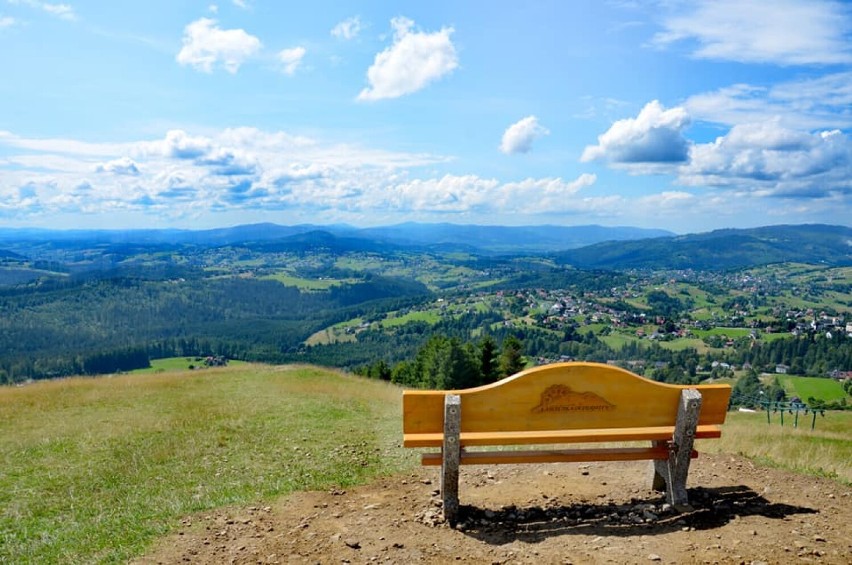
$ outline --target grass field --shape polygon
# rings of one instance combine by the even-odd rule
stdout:
[[[672,341],[660,342],[660,346],[671,351],[679,351],[691,348],[697,350],[698,354],[703,354],[712,349],[700,339],[694,338],[680,338]]]
[[[258,503],[292,491],[351,485],[414,464],[414,453],[402,453],[399,444],[400,390],[384,383],[347,377],[324,369],[248,365],[192,372],[75,379],[37,383],[21,388],[0,388],[0,563],[63,563],[122,562],[142,552],[155,538],[175,528],[184,515],[226,505]]]
[[[128,373],[136,375],[179,371],[185,371],[189,369],[190,365],[197,369],[205,369],[203,361],[195,357],[171,357],[173,358],[153,359],[150,362],[152,367],[134,370]],[[245,362],[236,360],[229,360],[229,365],[236,367],[247,364]]]
[[[421,321],[425,322],[431,325],[437,323],[441,317],[440,312],[436,309],[430,309],[432,310],[416,311],[401,315],[397,315],[389,316],[381,322],[384,327],[395,327],[404,325],[410,322]]]
[[[68,379],[0,389],[0,563],[59,563],[124,562],[142,553],[157,538],[177,528],[185,516],[222,506],[259,504],[294,491],[351,485],[416,466],[417,453],[400,448],[401,390],[386,383],[361,379],[314,367],[245,365],[194,371]],[[699,443],[700,450],[739,453],[763,463],[833,478],[852,485],[852,412],[829,412],[818,418],[814,432],[806,425],[781,427],[776,418],[768,425],[764,413],[730,413],[721,440]]]
[[[800,416],[798,429],[793,427],[793,416],[787,418],[783,427],[777,414],[771,414],[771,423],[767,423],[765,412],[747,413],[730,413],[723,428],[722,438],[718,440],[698,440],[698,451],[738,453],[762,463],[799,472],[830,477],[852,486],[852,412],[828,411],[825,416],[817,416],[814,430],[810,429],[811,417]]]
[[[616,350],[620,349],[629,343],[640,341],[635,335],[630,335],[618,332],[605,336],[601,336],[598,338],[608,346]]]
[[[848,397],[838,381],[833,379],[814,377],[799,377],[787,375],[781,375],[779,379],[790,397],[793,393],[804,401],[811,397],[828,402]]]
[[[355,333],[348,333],[342,328],[337,328],[331,327],[326,329],[317,331],[306,339],[304,343],[311,346],[318,345],[324,345],[333,343],[352,342],[356,341],[357,337]]]
[[[318,279],[310,279],[297,277],[284,273],[277,273],[277,274],[260,277],[265,280],[275,280],[287,286],[296,287],[304,291],[324,291],[334,286],[338,286],[346,283],[353,284],[359,281],[356,279],[332,279],[328,278]]]
[[[732,339],[733,339],[750,335],[751,329],[746,328],[717,327],[709,330],[692,330],[693,334],[700,338],[711,335],[725,336]]]

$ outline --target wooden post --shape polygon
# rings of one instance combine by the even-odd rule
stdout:
[[[668,461],[666,460],[651,460],[649,473],[650,477],[650,489],[660,492],[666,491],[666,487],[670,483]],[[651,447],[668,447],[668,442],[664,440],[654,440]]]
[[[461,417],[460,396],[455,394],[446,394],[444,404],[444,434],[442,450],[441,487],[444,517],[452,525],[456,524],[459,506],[458,491],[460,452],[460,421]]]
[[[702,400],[700,392],[694,389],[684,389],[681,394],[673,438],[673,444],[669,455],[668,468],[667,501],[674,506],[688,506],[688,500],[686,485],[693,447],[696,428],[698,423]]]

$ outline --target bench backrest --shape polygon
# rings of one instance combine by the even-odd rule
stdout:
[[[457,391],[407,390],[403,394],[403,430],[405,434],[443,432],[444,395],[450,392],[461,395],[461,432],[527,431],[668,426],[674,426],[681,389],[694,388],[702,393],[702,403],[699,425],[724,423],[731,392],[730,385],[670,385],[649,380],[617,367],[598,363],[577,362],[546,365],[526,370],[489,385]]]

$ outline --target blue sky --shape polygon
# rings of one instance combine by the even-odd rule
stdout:
[[[378,225],[407,221],[518,225],[543,224],[659,227],[681,233],[775,224],[826,223],[852,226],[852,3],[807,0],[485,2],[285,2],[254,0],[117,2],[0,0],[0,226],[74,228],[180,227],[205,228],[255,222]]]

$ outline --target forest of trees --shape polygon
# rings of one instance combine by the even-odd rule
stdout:
[[[0,383],[92,373],[94,366],[102,373],[140,367],[142,352],[149,358],[190,355],[221,355],[235,359],[279,363],[293,359],[303,341],[315,331],[342,320],[364,315],[372,315],[419,303],[430,295],[421,283],[367,275],[362,282],[334,287],[323,293],[304,292],[272,280],[225,278],[151,280],[123,275],[115,278],[94,277],[49,284],[24,291],[16,287],[0,290]]]
[[[383,359],[357,368],[356,372],[368,377],[386,380],[410,387],[438,389],[466,388],[493,382],[524,369],[530,356],[530,346],[541,348],[554,347],[539,330],[531,330],[523,333],[488,335],[476,342],[465,341],[458,337],[432,335],[410,360],[390,363]],[[722,363],[713,363],[711,356],[702,356],[694,349],[668,350],[655,343],[647,347],[633,342],[616,351],[608,347],[591,333],[566,332],[556,347],[562,351],[571,351],[577,354],[569,359],[615,363],[654,380],[676,384],[698,384],[703,378],[732,377],[734,373]],[[757,367],[764,365],[769,373],[788,356],[820,364],[849,362],[845,356],[852,354],[852,339],[843,336],[830,343],[827,337],[805,336],[774,341],[760,346],[755,344],[746,351],[732,352],[729,360],[752,364],[737,382],[732,393],[732,405],[752,407],[767,401],[780,402],[786,400],[786,394],[777,377],[767,387],[758,378]],[[822,407],[846,409],[846,402],[836,402]],[[843,388],[852,395],[852,381],[846,381]]]
[[[557,329],[506,323],[502,311],[472,308],[440,317],[437,322],[412,322],[391,328],[381,325],[387,313],[407,311],[434,300],[435,296],[420,282],[345,270],[323,264],[304,268],[306,274],[334,273],[341,280],[355,281],[331,286],[327,291],[309,292],[258,276],[215,276],[194,266],[167,264],[151,267],[136,266],[83,272],[24,285],[0,286],[0,383],[131,370],[148,365],[151,359],[179,356],[220,356],[231,359],[274,363],[301,362],[344,368],[410,386],[456,388],[490,382],[513,372],[524,364],[567,359],[614,363],[663,382],[690,384],[705,378],[731,375],[728,365],[751,367],[758,372],[774,372],[776,365],[786,365],[790,374],[826,375],[832,371],[852,369],[852,339],[840,331],[834,335],[813,332],[764,342],[743,336],[730,347],[719,347],[704,355],[692,348],[673,350],[652,341],[630,341],[615,349],[577,322]],[[535,288],[568,288],[579,295],[586,288],[604,289],[625,284],[629,277],[620,273],[554,269],[528,260],[503,280],[507,287],[535,284]],[[372,324],[357,333],[354,340],[324,345],[305,346],[307,337],[336,323],[358,318]],[[691,307],[691,297],[652,290],[646,296],[651,313],[670,319]],[[512,270],[508,259],[471,262],[471,268]],[[513,299],[506,301],[516,317],[524,317],[525,302]],[[619,300],[615,305],[630,312],[637,308]]]
[[[433,335],[417,353],[413,360],[400,362],[392,367],[382,360],[356,369],[356,373],[369,377],[390,381],[403,386],[434,389],[457,389],[474,387],[493,382],[523,370],[526,365],[522,351],[522,343],[514,336],[507,337],[499,346],[492,336],[485,336],[476,343],[463,343],[459,338],[451,338],[441,335]]]

